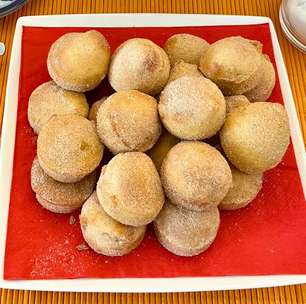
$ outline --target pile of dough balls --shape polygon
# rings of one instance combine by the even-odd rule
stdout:
[[[152,223],[157,237],[161,245],[176,255],[191,256],[200,254],[212,244],[217,235],[220,223],[219,210],[234,210],[244,207],[254,200],[261,189],[264,171],[271,169],[281,162],[289,143],[289,129],[286,111],[280,103],[266,102],[275,86],[275,70],[268,56],[262,53],[262,43],[239,37],[228,37],[210,44],[202,38],[184,33],[171,36],[162,48],[150,40],[142,38],[129,39],[120,45],[111,56],[110,46],[105,37],[96,30],[80,33],[67,33],[53,43],[48,53],[47,66],[52,80],[42,84],[33,91],[29,99],[28,110],[29,124],[37,135],[37,152],[31,168],[31,185],[39,204],[49,211],[57,213],[70,213],[81,208],[80,224],[84,240],[97,253],[110,256],[126,255],[139,245],[144,237],[147,225]],[[106,76],[115,93],[94,102],[90,107],[84,93],[97,87]],[[114,155],[109,162],[102,162],[105,147]]]

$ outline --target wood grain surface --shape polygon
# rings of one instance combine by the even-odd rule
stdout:
[[[284,57],[304,137],[306,140],[306,55],[296,50],[285,38],[281,31],[278,15],[281,0],[185,0],[104,0],[32,0],[19,11],[9,16],[0,19],[0,40],[6,44],[6,52],[4,56],[0,56],[0,126],[2,122],[8,68],[12,42],[16,21],[20,16],[31,15],[62,14],[92,13],[197,13],[218,14],[257,15],[270,17],[274,22]],[[298,285],[275,288],[269,288],[249,290],[191,293],[147,294],[118,294],[96,293],[75,293],[17,291],[0,289],[0,304],[19,303],[73,304],[120,303],[177,303],[181,304],[194,303],[238,303],[306,303],[306,285]]]

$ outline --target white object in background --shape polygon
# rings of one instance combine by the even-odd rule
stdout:
[[[306,53],[306,0],[283,0],[280,9],[280,21],[283,31],[291,43],[301,50]]]
[[[288,113],[292,140],[298,167],[305,194],[306,192],[306,157],[303,139],[289,82],[276,33],[271,19],[266,17],[248,16],[237,16],[188,14],[81,14],[79,15],[31,16],[18,18],[13,43],[7,86],[2,133],[0,156],[0,191],[1,195],[0,208],[0,288],[36,290],[83,292],[172,292],[195,291],[222,290],[267,287],[306,283],[306,275],[277,275],[255,276],[228,276],[194,277],[152,278],[75,279],[41,280],[3,280],[3,273],[8,213],[9,207],[11,182],[12,178],[18,96],[20,67],[22,32],[23,26],[52,27],[155,27],[232,25],[269,24],[276,64],[285,106]]]
[[[0,56],[3,55],[4,55],[5,51],[5,44],[2,42],[0,42]]]
[[[0,8],[3,8],[9,5],[13,2],[13,0],[11,1],[5,0],[7,1],[0,0]]]

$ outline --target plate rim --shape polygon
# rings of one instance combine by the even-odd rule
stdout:
[[[153,14],[149,13],[139,14],[84,14],[29,16],[20,17],[17,22],[12,47],[5,100],[10,100],[10,103],[5,101],[0,151],[0,191],[3,199],[0,205],[0,265],[0,288],[54,291],[119,292],[171,292],[194,291],[227,290],[277,286],[306,283],[306,275],[279,275],[245,276],[192,277],[156,278],[119,278],[105,279],[101,278],[85,279],[73,279],[73,285],[71,279],[45,280],[4,280],[3,275],[7,225],[14,154],[18,94],[20,69],[22,26],[61,27],[128,27],[139,26],[143,27],[174,26],[240,25],[268,23],[270,29],[278,73],[285,106],[288,112],[292,141],[304,192],[306,194],[306,157],[303,139],[291,90],[285,66],[274,26],[272,21],[269,17],[253,16],[221,15],[193,14]]]

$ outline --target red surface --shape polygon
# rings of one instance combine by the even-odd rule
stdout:
[[[282,163],[275,169],[265,174],[263,188],[257,199],[246,208],[239,211],[222,213],[221,225],[216,241],[206,252],[196,257],[190,258],[177,257],[164,249],[158,244],[150,227],[145,239],[139,248],[127,256],[112,258],[96,254],[90,250],[79,252],[75,247],[83,242],[78,223],[69,225],[69,216],[53,214],[41,208],[36,201],[30,186],[30,167],[35,154],[36,139],[27,121],[27,106],[29,95],[35,87],[49,79],[46,66],[47,53],[51,43],[63,34],[70,31],[84,31],[84,28],[24,28],[23,37],[18,116],[13,177],[10,206],[5,264],[5,279],[39,279],[93,277],[157,277],[230,275],[283,274],[306,274],[306,208],[292,147],[290,147]],[[211,42],[227,36],[238,35],[262,41],[264,45],[264,51],[274,60],[269,30],[267,25],[251,26],[170,28],[133,28],[99,29],[106,37],[114,50],[121,42],[132,37],[146,37],[162,45],[170,35],[180,32],[189,32],[199,35]],[[108,92],[109,88],[102,86],[88,97],[91,101]],[[271,99],[282,102],[278,80]]]

